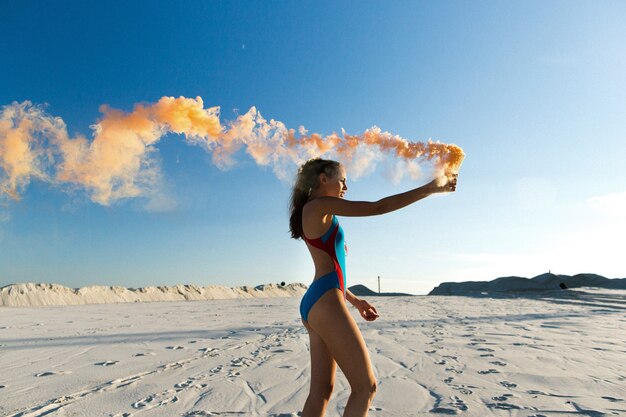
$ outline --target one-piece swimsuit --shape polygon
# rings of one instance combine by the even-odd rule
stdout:
[[[308,314],[312,307],[324,293],[333,288],[337,288],[341,290],[345,299],[346,295],[345,250],[344,232],[338,222],[337,218],[333,215],[332,223],[328,231],[321,237],[314,239],[309,239],[303,235],[304,240],[309,244],[325,252],[330,256],[334,263],[334,270],[314,280],[303,296],[300,306],[300,313],[304,321],[308,321]]]

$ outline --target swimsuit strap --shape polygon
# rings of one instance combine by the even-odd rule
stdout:
[[[306,237],[303,232],[303,237],[305,241],[311,245],[328,253],[333,257],[334,253],[334,242],[336,234],[338,230],[339,226],[336,216],[333,215],[332,223],[328,230],[325,234],[320,237],[314,239],[310,239]]]

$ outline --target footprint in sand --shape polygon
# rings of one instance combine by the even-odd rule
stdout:
[[[468,408],[464,401],[458,397],[454,396],[452,396],[451,399],[453,400],[452,405],[455,408],[462,411],[466,411]]]
[[[35,377],[43,377],[57,375],[62,375],[69,374],[72,372],[70,371],[46,371],[41,373],[35,374]]]
[[[183,389],[188,387],[192,385],[193,383],[193,379],[187,379],[186,381],[175,384],[174,387],[179,389]]]
[[[437,407],[429,411],[432,413],[441,414],[454,415],[458,414],[456,410],[443,407]]]
[[[207,348],[202,348],[198,349],[198,351],[204,353],[202,354],[207,354],[218,351],[217,350],[217,348],[211,348],[205,347]]]
[[[477,351],[492,352],[496,351],[494,349],[486,348],[480,348],[478,349],[477,350]]]
[[[507,388],[513,388],[517,387],[517,384],[506,381],[500,381],[500,385],[501,385]]]
[[[447,362],[446,361],[442,359],[442,360],[435,361],[434,363],[438,365],[445,365]]]
[[[276,350],[272,350],[271,353],[285,353],[292,352],[292,350],[288,349],[274,349]]]
[[[625,401],[622,399],[616,398],[604,396],[600,398],[602,398],[612,402],[621,402]],[[0,386],[1,389],[4,386]]]
[[[430,411],[430,413],[440,414],[455,415],[458,413],[456,409],[447,408],[445,407],[441,407],[440,405],[443,399],[443,397],[435,392],[434,391],[430,391],[430,395],[435,399],[435,403],[433,408]]]
[[[424,353],[428,354],[432,354],[437,352],[437,350],[426,350],[428,351],[424,351]]]
[[[488,403],[485,405],[491,409],[512,410],[519,410],[524,408],[522,407],[514,404],[506,403]]]
[[[450,372],[454,372],[452,373],[460,374],[464,372],[462,370],[458,370],[454,368],[445,368],[445,371]]]
[[[489,363],[499,366],[506,366],[507,364],[507,363],[500,361],[493,361]]]
[[[136,409],[140,409],[145,407],[153,401],[156,397],[154,395],[150,395],[152,396],[147,397],[132,404],[132,407]]]
[[[170,397],[160,401],[157,404],[150,406],[152,402],[156,399],[157,395],[154,394],[147,397],[132,404],[132,407],[136,409],[146,409],[164,406],[169,403],[175,403],[179,401],[177,396]],[[159,395],[166,394],[163,393]]]
[[[150,356],[154,356],[155,354],[156,353],[149,352],[147,353],[137,353],[132,356],[135,357]]]
[[[443,382],[447,384],[450,384],[454,379],[454,377],[449,377],[443,380]]]
[[[492,354],[481,354],[480,357],[494,357],[494,355]]]
[[[240,372],[236,371],[230,370],[227,376],[230,377],[237,377],[241,375]]]
[[[535,396],[532,398],[536,398],[539,395],[562,398],[577,398],[577,396],[563,395],[551,393],[549,393],[537,390],[527,390],[526,393],[530,394]]]
[[[184,349],[184,347],[182,346],[178,346],[178,345],[176,346],[168,346],[164,348],[166,349],[173,350]]]
[[[495,397],[490,398],[495,401],[508,401],[509,397],[511,397],[514,395],[510,394],[503,394],[503,395]]]
[[[453,386],[453,388],[463,394],[468,395],[470,395],[474,392],[463,385],[459,385],[457,386]]]
[[[210,372],[214,374],[217,373],[221,372],[222,368],[223,370],[223,365],[218,365],[220,366],[215,367],[210,370]]]
[[[0,389],[2,389],[6,387],[5,385],[0,385]]]
[[[172,396],[174,397],[164,399],[157,404],[157,407],[160,407],[165,405],[169,403],[175,403],[179,401],[179,398],[176,396]]]
[[[115,365],[119,363],[119,361],[105,361],[103,362],[99,362],[94,364],[94,365],[103,366],[110,366]]]
[[[247,358],[243,357],[239,357],[231,360],[230,365],[236,367],[248,366],[252,366],[251,360]]]
[[[138,375],[134,376],[132,376],[111,381],[110,383],[117,388],[121,388],[135,383],[140,380],[141,380],[142,377]]]
[[[501,373],[497,370],[495,369],[490,369],[488,370],[482,371],[478,371],[479,374],[484,374],[482,375],[489,374],[494,374]]]

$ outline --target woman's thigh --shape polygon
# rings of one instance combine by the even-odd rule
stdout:
[[[336,363],[324,341],[304,320],[303,322],[309,333],[310,343],[311,369],[311,390],[317,392],[322,395],[326,395],[330,396],[334,383],[336,371]]]
[[[308,316],[308,324],[323,341],[348,380],[353,389],[369,389],[375,381],[370,359],[364,340],[356,323],[348,310],[341,291],[337,289],[330,289],[312,307]]]

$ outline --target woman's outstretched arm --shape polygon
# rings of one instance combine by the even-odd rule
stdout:
[[[436,179],[427,184],[409,191],[384,198],[375,202],[361,201],[351,201],[336,197],[319,197],[307,204],[308,208],[314,210],[321,214],[334,214],[342,216],[370,216],[379,215],[391,212],[407,206],[424,198],[432,194],[455,191],[456,187],[456,176],[442,185],[438,185],[438,180]]]

